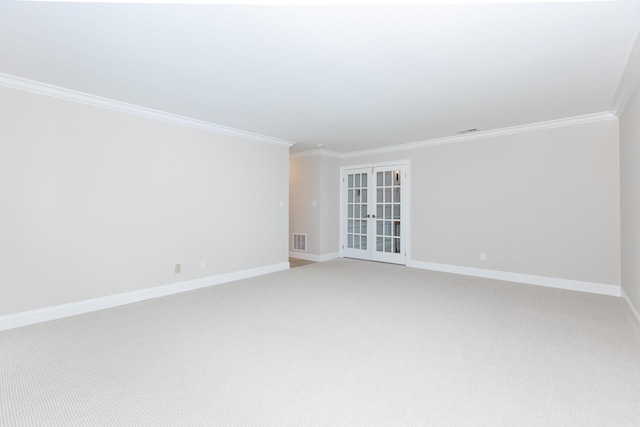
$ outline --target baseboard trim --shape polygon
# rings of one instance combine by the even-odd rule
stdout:
[[[323,262],[338,258],[340,257],[340,253],[338,252],[321,255],[317,255],[294,251],[289,251],[289,257],[296,258],[309,261],[318,262]]]
[[[636,308],[624,290],[624,289],[621,288],[621,297],[626,300],[627,303],[630,309],[630,310],[635,318],[635,324],[636,328],[640,334],[640,313]]]
[[[284,262],[251,269],[228,273],[192,280],[154,287],[71,303],[2,316],[0,316],[0,331],[81,314],[141,301],[170,295],[257,276],[289,269],[289,262]]]
[[[461,266],[418,261],[410,260],[406,266],[416,268],[458,274],[513,282],[541,286],[570,290],[613,296],[621,296],[621,290],[620,286],[614,285],[580,281],[525,274],[500,271]]]

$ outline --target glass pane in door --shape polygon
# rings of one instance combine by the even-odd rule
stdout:
[[[356,173],[348,174],[347,183],[347,225],[347,247],[351,249],[356,249],[367,250],[367,229],[366,225],[367,209],[367,172],[363,173]]]
[[[402,250],[400,229],[401,223],[401,194],[402,174],[401,170],[386,170],[384,171],[376,171],[376,187],[375,192],[376,198],[375,202],[377,218],[375,232],[376,252],[392,254],[400,254]]]

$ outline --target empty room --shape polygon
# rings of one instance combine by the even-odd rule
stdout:
[[[3,0],[0,7],[0,426],[640,426],[640,2],[633,0],[405,0],[103,0]]]

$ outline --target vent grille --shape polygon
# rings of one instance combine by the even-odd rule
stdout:
[[[459,134],[465,134],[475,132],[479,131],[478,130],[477,128],[469,128],[471,129],[467,129],[458,131]]]
[[[307,249],[307,244],[306,246],[307,239],[307,235],[305,234],[300,234],[294,233],[293,236],[293,250],[302,251],[306,251]]]

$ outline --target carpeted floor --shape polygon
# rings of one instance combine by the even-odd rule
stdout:
[[[12,330],[0,332],[0,425],[87,426],[193,425],[272,426],[640,426],[640,338],[627,317],[623,299],[411,269],[404,267],[342,259],[190,292]]]

